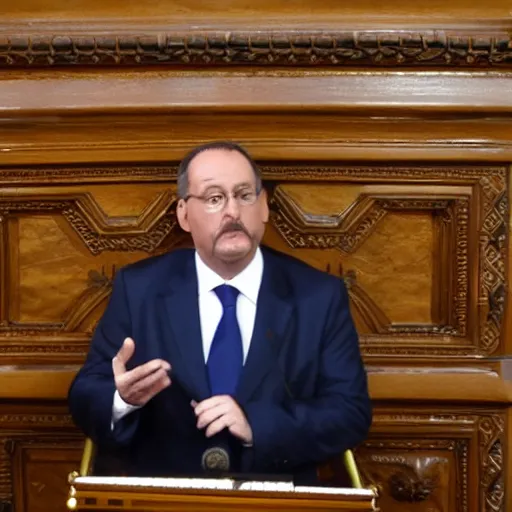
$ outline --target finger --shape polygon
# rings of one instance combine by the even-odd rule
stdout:
[[[120,349],[112,361],[112,364],[114,375],[119,375],[126,372],[126,364],[133,355],[135,349],[135,345],[134,340],[128,337],[124,341]]]
[[[167,387],[171,384],[171,380],[166,372],[162,368],[160,370],[139,381],[134,385],[130,386],[126,386],[123,393],[120,391],[122,398],[126,397],[126,401],[133,403],[141,404],[145,403],[158,393]]]
[[[193,408],[197,407],[198,404],[199,403],[194,400],[191,400],[190,404]]]
[[[232,396],[227,395],[217,395],[210,398],[204,400],[197,405],[194,410],[197,417],[205,411],[209,409],[217,406],[223,403],[229,402],[233,402]]]
[[[119,351],[116,356],[124,365],[128,362],[133,355],[135,350],[135,343],[133,339],[128,336],[124,341]]]
[[[235,418],[227,414],[222,416],[210,424],[206,430],[205,435],[209,438],[217,434],[226,428],[228,428],[235,424]]]
[[[166,379],[170,381],[169,377],[166,372],[162,369],[161,369],[153,373],[138,381],[134,385],[130,386],[134,393],[138,393],[143,395],[147,394],[148,390],[154,386],[157,382],[162,381]]]
[[[145,399],[145,403],[152,399],[154,397],[163,390],[170,386],[172,384],[171,379],[167,376],[162,379],[158,381],[152,386],[147,391],[147,393]]]
[[[217,406],[207,410],[198,416],[197,423],[197,428],[201,429],[206,427],[219,418],[224,415],[229,413],[231,409],[230,405],[226,403],[222,403]]]
[[[125,373],[121,376],[122,382],[128,385],[132,385],[152,374],[160,370],[167,372],[170,368],[169,363],[160,359],[154,359],[142,365],[138,366],[131,370]]]

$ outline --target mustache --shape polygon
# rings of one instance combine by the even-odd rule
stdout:
[[[227,233],[240,231],[250,238],[250,236],[248,232],[244,226],[239,222],[233,221],[235,222],[230,222],[223,227],[217,236],[217,239],[222,236],[222,235]]]

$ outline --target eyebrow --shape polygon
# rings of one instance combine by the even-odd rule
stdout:
[[[208,186],[202,191],[202,194],[206,194],[210,191],[217,190],[225,190],[223,189],[225,188],[220,185],[216,184],[212,184]],[[244,182],[238,184],[234,186],[233,191],[238,191],[248,187],[252,187],[252,184],[248,182]]]

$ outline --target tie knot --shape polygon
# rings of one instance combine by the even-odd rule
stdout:
[[[239,294],[239,290],[233,286],[227,285],[220,285],[215,288],[214,291],[217,295],[222,304],[223,308],[225,309],[229,307],[235,307],[237,298]]]

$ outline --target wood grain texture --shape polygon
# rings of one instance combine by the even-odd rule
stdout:
[[[372,365],[368,370],[370,393],[375,403],[405,400],[409,402],[415,402],[419,405],[425,402],[455,401],[470,404],[486,403],[507,405],[512,399],[512,384],[505,379],[499,367],[479,368],[469,369],[453,367],[431,367],[423,365],[416,367],[397,367]],[[0,399],[32,400],[36,399],[62,401],[66,399],[69,387],[79,368],[79,365],[37,365],[33,366],[21,365],[0,366]]]
[[[315,112],[352,114],[365,111],[374,115],[407,114],[428,110],[432,114],[444,114],[501,115],[512,112],[512,98],[506,73],[473,73],[470,81],[466,76],[448,72],[401,73],[392,71],[377,73],[290,72],[278,71],[266,74],[216,71],[206,72],[176,72],[160,73],[149,71],[143,74],[106,72],[68,73],[56,76],[37,71],[20,80],[23,75],[9,75],[0,82],[0,94],[3,99],[0,108],[0,113],[11,117],[79,114],[85,112],[110,114],[114,112],[127,114],[140,113],[256,113],[272,111],[282,113]],[[310,94],[320,90],[323,94]]]
[[[171,511],[176,510],[193,511],[202,510],[214,512],[228,511],[235,512],[255,511],[263,509],[275,511],[284,509],[297,512],[335,510],[354,512],[375,510],[372,496],[354,497],[347,492],[334,496],[317,496],[313,497],[308,493],[294,493],[293,497],[286,493],[276,493],[241,491],[197,491],[193,493],[170,491],[164,488],[151,488],[133,489],[126,485],[112,486],[102,486],[88,485],[76,483],[78,505],[77,510],[94,510],[107,512],[114,504],[126,511],[141,511],[152,510]]]
[[[4,14],[17,19],[48,18],[76,18],[86,12],[114,16],[119,19],[121,13],[125,19],[132,19],[136,13],[143,19],[147,16],[160,16],[170,19],[199,16],[206,18],[211,17],[217,22],[219,16],[226,18],[227,10],[234,19],[243,12],[248,18],[265,16],[273,13],[305,18],[309,14],[323,15],[328,18],[338,12],[345,16],[356,14],[359,21],[371,12],[377,17],[382,16],[391,17],[393,13],[419,17],[429,15],[428,21],[432,23],[442,14],[448,15],[453,19],[466,16],[479,20],[479,16],[498,19],[507,17],[509,5],[504,0],[490,0],[485,7],[462,0],[455,0],[447,4],[441,0],[433,0],[427,4],[414,5],[402,0],[392,0],[385,5],[373,0],[364,0],[357,4],[346,5],[332,0],[320,0],[313,9],[311,4],[304,0],[292,0],[285,3],[266,0],[256,3],[227,0],[220,5],[214,2],[206,2],[199,0],[158,0],[142,7],[136,0],[123,1],[115,0],[106,4],[100,0],[80,0],[70,4],[62,0],[50,0],[43,6],[36,0],[28,0],[22,4],[8,4],[3,8]]]
[[[150,124],[144,115],[128,114],[121,116],[102,114],[93,117],[68,115],[56,118],[51,115],[39,117],[5,118],[0,123],[0,161],[3,166],[23,166],[4,175],[11,183],[50,179],[56,172],[53,166],[78,165],[76,169],[67,171],[67,179],[101,182],[115,179],[108,169],[119,169],[119,162],[129,165],[135,178],[134,162],[150,162],[157,166],[165,162],[178,160],[194,146],[196,140],[231,139],[242,143],[260,160],[295,162],[314,161],[325,163],[336,161],[379,162],[400,161],[406,164],[415,161],[438,163],[502,163],[512,160],[512,130],[505,116],[454,116],[449,113],[432,115],[426,110],[408,111],[399,116],[377,116],[360,113],[340,112],[336,115],[318,112],[313,115],[253,112],[250,118],[234,113],[215,113],[215,123],[210,114],[152,114]],[[150,177],[144,172],[136,173],[140,180],[166,180],[156,169]],[[44,165],[48,166],[44,176],[30,169]],[[90,163],[98,164],[85,175],[81,167],[91,168]]]

